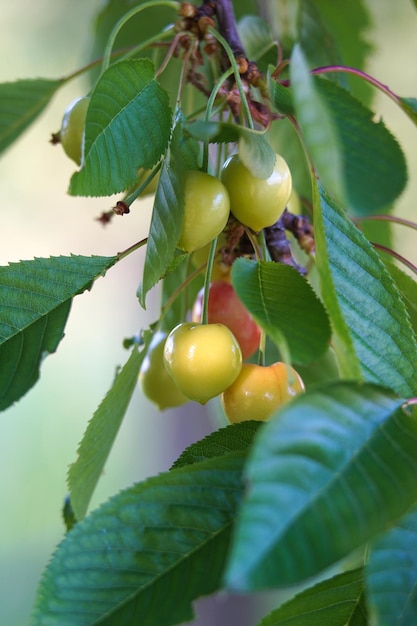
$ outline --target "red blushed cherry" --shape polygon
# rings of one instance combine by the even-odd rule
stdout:
[[[246,359],[252,356],[259,347],[261,334],[261,330],[237,295],[233,287],[229,282],[223,281],[213,281],[210,286],[208,304],[208,323],[221,323],[228,327],[232,332],[236,338],[240,346],[242,353],[242,358]],[[204,288],[202,288],[197,296],[192,312],[192,321],[197,323],[201,321],[204,292]]]

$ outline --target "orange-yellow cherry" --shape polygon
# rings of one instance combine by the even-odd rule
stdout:
[[[243,364],[240,374],[231,386],[221,396],[222,405],[226,416],[230,423],[236,423],[249,420],[267,421],[277,409],[305,390],[304,384],[296,370],[282,362],[278,362],[266,367],[249,363]]]

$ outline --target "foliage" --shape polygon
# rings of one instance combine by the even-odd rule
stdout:
[[[407,161],[399,143],[371,105],[375,88],[387,96],[416,124],[417,98],[399,96],[364,70],[371,47],[365,33],[371,23],[365,0],[337,9],[329,0],[301,0],[283,17],[285,3],[266,3],[259,15],[256,2],[235,2],[237,25],[230,0],[193,4],[164,0],[121,2],[109,0],[96,17],[92,55],[101,59],[65,78],[20,80],[0,85],[0,151],[5,151],[36,119],[62,85],[85,71],[91,82],[80,169],[70,177],[68,194],[101,197],[120,194],[114,210],[102,216],[103,224],[135,209],[135,201],[155,182],[153,209],[148,238],[111,257],[68,256],[23,261],[0,268],[0,410],[10,407],[36,384],[43,358],[58,349],[74,297],[93,287],[96,280],[138,248],[146,246],[145,260],[138,281],[138,306],[145,307],[148,292],[157,285],[162,293],[159,319],[126,344],[131,353],[89,423],[68,475],[69,497],[63,512],[68,531],[42,576],[30,623],[34,626],[130,625],[169,626],[192,619],[194,599],[222,590],[248,592],[298,584],[300,593],[264,617],[258,626],[318,623],[383,626],[412,623],[416,613],[417,551],[414,539],[417,528],[417,303],[416,266],[388,246],[389,228],[380,242],[368,239],[369,223],[398,221],[417,230],[417,225],[395,216],[395,205],[407,182]],[[169,332],[186,317],[204,280],[202,324],[207,323],[208,287],[218,265],[262,331],[257,362],[268,366],[278,359],[300,368],[307,391],[280,408],[267,423],[251,421],[220,428],[184,451],[169,471],[127,488],[90,513],[90,502],[136,386],[141,366],[156,331]],[[223,233],[210,244],[203,266],[193,266],[193,256],[178,249],[184,210],[184,182],[187,171],[198,170],[220,178],[223,163],[235,152],[256,178],[265,179],[271,175],[277,152],[286,159],[292,172],[293,197],[275,225],[256,233],[231,216]],[[409,271],[401,270],[393,259],[404,262]],[[294,198],[301,208],[290,212]]]

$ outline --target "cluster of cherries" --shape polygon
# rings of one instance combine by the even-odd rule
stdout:
[[[192,309],[191,320],[178,324],[169,334],[157,330],[142,365],[139,378],[144,394],[161,409],[180,406],[191,399],[205,405],[212,397],[220,396],[226,418],[232,423],[248,420],[266,420],[279,407],[304,390],[303,380],[292,367],[282,362],[266,366],[246,362],[260,348],[261,330],[238,297],[230,281],[230,271],[221,270],[215,262],[208,298],[207,324],[201,323],[204,288],[200,291]],[[273,171],[267,179],[261,179],[253,175],[241,160],[238,154],[234,154],[225,162],[220,179],[200,171],[189,171],[185,177],[183,222],[178,248],[196,256],[224,231],[231,213],[238,222],[256,233],[276,223],[289,201],[292,190],[291,172],[285,160],[277,153]],[[60,132],[53,135],[52,143],[61,143],[67,155],[80,165],[82,157],[82,141],[89,98],[80,98],[70,105],[64,115]]]
[[[168,334],[157,332],[141,369],[140,380],[144,393],[162,409],[183,404],[191,399],[204,404],[219,395],[227,419],[232,423],[248,420],[266,420],[279,407],[304,390],[303,380],[293,368],[282,362],[266,366],[245,362],[260,348],[261,330],[237,295],[230,281],[230,274],[215,264],[208,296],[207,324],[201,324],[204,287],[199,293],[191,311],[191,321],[180,323]],[[273,172],[267,179],[254,177],[240,159],[238,154],[234,154],[224,164],[220,180],[206,173],[194,171],[187,173],[185,185],[183,225],[178,247],[185,251],[197,255],[226,228],[230,212],[242,224],[257,232],[276,222],[289,201],[292,189],[291,173],[283,158],[277,154]]]

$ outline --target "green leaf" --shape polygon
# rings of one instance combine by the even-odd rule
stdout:
[[[359,363],[362,375],[366,380],[378,383],[392,389],[399,394],[409,398],[417,392],[417,383],[415,375],[415,365],[417,361],[417,345],[405,306],[393,281],[376,251],[340,208],[332,200],[321,187],[318,198],[316,193],[314,213],[317,259],[323,298],[332,321],[337,340],[335,347],[341,362],[342,373],[347,377],[359,377],[354,366]]]
[[[259,431],[245,474],[248,490],[238,518],[226,580],[228,587],[241,590],[265,588],[296,583],[314,575],[345,557],[397,521],[417,499],[417,414],[411,415],[402,409],[402,400],[373,385],[341,382],[318,388],[298,397],[285,407]]]
[[[167,26],[178,18],[178,13],[172,8],[159,4],[155,6],[150,6],[127,21],[119,32],[114,43],[113,50],[124,50],[138,46],[159,33],[163,33]],[[145,4],[146,0],[106,0],[95,21],[90,58],[94,59],[101,58],[111,32],[118,21],[133,7]],[[163,72],[158,79],[161,85],[169,94],[171,105],[175,105],[183,63],[181,59],[171,59],[168,70]],[[147,47],[139,52],[138,56],[151,59],[156,67],[163,61],[167,50],[163,47],[159,49],[152,47]],[[99,77],[93,70],[90,74],[92,81],[92,86]],[[200,99],[197,93],[196,100]]]
[[[407,626],[414,623],[417,612],[417,598],[416,594],[417,566],[416,536],[417,532],[417,508],[415,505],[411,511],[404,516],[397,525],[372,542],[365,571],[368,602],[371,618],[371,626],[389,626],[393,623],[397,626]]]
[[[65,79],[50,80],[46,79],[24,79],[14,82],[4,83],[0,84],[0,154],[20,136],[34,121],[38,117],[48,104],[55,92],[65,83]]]
[[[316,79],[315,84],[329,111],[338,136],[343,158],[343,173],[350,212],[361,215],[377,213],[391,206],[404,189],[407,181],[407,167],[403,152],[399,144],[381,120],[375,121],[373,112],[365,107],[344,89],[327,80]]]
[[[176,468],[186,465],[201,462],[209,458],[218,457],[231,452],[242,450],[247,450],[252,444],[255,435],[262,422],[255,421],[246,421],[222,428],[210,434],[201,440],[188,446],[171,467]]]
[[[307,626],[367,626],[367,612],[364,595],[363,570],[357,569],[342,573],[321,582],[303,591],[274,611],[261,621],[257,626]]]
[[[77,522],[71,503],[69,495],[65,496],[64,504],[62,510],[62,516],[65,526],[67,533],[74,527]]]
[[[324,308],[309,284],[295,269],[284,264],[271,262],[257,262],[241,258],[235,261],[232,270],[232,280],[237,294],[257,322],[282,350],[282,338],[284,338],[291,354],[291,360],[297,363],[305,364],[315,360],[326,351],[330,337],[330,327],[328,318]],[[304,314],[308,309],[308,315]]]
[[[277,110],[284,114],[290,115],[294,115],[295,111],[293,97],[291,88],[283,85],[275,80],[271,76],[271,72],[274,68],[270,66],[268,74],[268,85],[271,99]]]
[[[88,426],[77,452],[77,459],[70,467],[68,473],[68,483],[70,490],[72,507],[77,520],[81,520],[86,514],[90,501],[116,437],[134,391],[136,387],[140,369],[151,335],[141,351],[134,347],[128,360],[117,376],[111,388],[94,414]]]
[[[415,335],[417,336],[417,282],[390,261],[385,261],[385,265],[390,274],[395,282],[397,289],[401,295],[408,312],[409,318]]]
[[[322,18],[337,44],[344,65],[360,69],[366,69],[368,59],[372,53],[374,47],[371,36],[373,21],[368,4],[365,0],[355,0],[355,10],[351,10],[353,5],[345,4],[336,5],[332,0],[314,0],[316,6],[320,12]],[[373,92],[371,86],[359,77],[349,74],[347,78],[351,91],[365,103],[372,100]]]
[[[38,381],[40,364],[45,356],[55,351],[64,334],[64,330],[73,297],[91,287],[94,280],[105,273],[116,261],[117,257],[94,257],[72,256],[18,262],[0,268],[0,410],[4,410],[26,393]]]
[[[268,178],[273,171],[276,157],[273,149],[272,149],[264,132],[251,130],[241,126],[225,122],[199,121],[190,122],[185,129],[194,137],[202,141],[214,143],[238,143],[239,156],[244,164],[251,172],[255,176],[261,178]]]
[[[197,597],[214,592],[219,588],[229,543],[233,520],[242,494],[241,474],[245,456],[241,451],[180,468],[147,480],[120,493],[76,525],[59,547],[41,581],[30,626],[64,625],[79,626],[99,623],[103,626],[139,623],[143,626],[169,626],[190,620],[193,616],[191,602]]]
[[[276,156],[275,152],[270,145],[264,134],[257,133],[253,131],[249,131],[240,134],[238,148],[239,156],[242,162],[254,176],[263,179],[267,178],[272,174],[276,160]]]
[[[180,236],[183,213],[185,174],[187,170],[198,170],[198,145],[195,140],[183,134],[183,126],[182,121],[179,117],[175,124],[168,153],[162,165],[158,187],[156,192],[146,252],[142,283],[138,296],[141,304],[144,308],[147,293],[167,272],[173,262],[177,244]]]
[[[297,371],[300,375],[307,389],[314,384],[322,383],[339,380],[340,378],[340,373],[334,349],[330,346],[322,357],[305,366],[297,364]]]
[[[277,43],[274,39],[268,24],[262,19],[255,15],[246,15],[237,23],[238,30],[247,58],[256,62],[258,67],[262,72],[266,70],[268,62],[272,63],[276,62],[277,53],[276,49]]]
[[[342,59],[336,41],[329,31],[319,12],[315,3],[314,4],[308,0],[301,0],[299,7],[298,23],[299,41],[311,67],[317,67],[331,65],[333,66],[342,64]],[[333,73],[329,75],[333,81],[346,84],[346,76],[341,73]]]
[[[402,109],[409,117],[417,125],[417,98],[399,98],[399,104]]]
[[[74,174],[71,180],[69,192],[74,195],[97,196],[105,196],[126,190],[136,182],[138,168],[151,169],[160,158],[166,148],[170,136],[171,120],[171,113],[168,103],[168,96],[156,81],[152,63],[146,59],[120,61],[109,67],[100,78],[92,93],[87,113],[82,169]]]
[[[336,197],[343,199],[346,193],[341,154],[341,148],[337,130],[329,110],[323,98],[317,88],[316,82],[310,74],[306,59],[300,45],[296,44],[291,55],[290,70],[290,77],[297,120],[302,133],[302,138],[306,146],[311,160],[324,186],[332,190]]]

